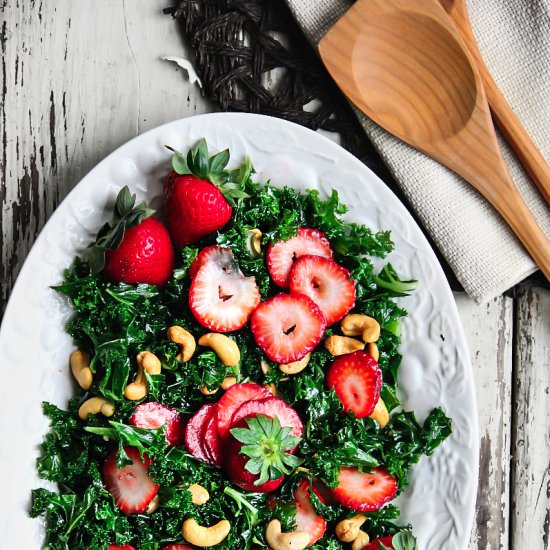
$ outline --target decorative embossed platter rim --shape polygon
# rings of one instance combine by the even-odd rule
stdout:
[[[27,517],[30,490],[45,483],[37,478],[34,465],[40,441],[48,428],[39,404],[45,400],[64,406],[73,389],[66,363],[72,344],[63,327],[70,315],[70,306],[48,287],[60,281],[62,271],[90,240],[108,214],[118,189],[127,184],[140,197],[158,205],[161,190],[160,177],[170,168],[166,144],[182,151],[204,136],[213,149],[230,148],[234,163],[249,153],[261,181],[269,179],[276,185],[289,185],[299,189],[314,188],[325,194],[335,187],[349,208],[348,218],[376,229],[390,229],[396,246],[389,259],[402,274],[420,279],[421,283],[414,295],[402,301],[411,314],[403,323],[403,363],[400,373],[401,395],[404,407],[415,410],[421,420],[433,406],[442,406],[453,419],[454,433],[430,458],[423,458],[410,475],[410,486],[400,498],[404,521],[412,522],[422,550],[461,550],[467,547],[477,487],[479,438],[473,379],[467,346],[454,300],[442,270],[425,237],[403,205],[373,172],[335,143],[313,131],[279,119],[252,114],[220,113],[195,116],[168,123],[133,139],[104,159],[75,187],[46,224],[24,264],[6,310],[0,332],[0,361],[2,377],[0,400],[4,407],[0,416],[0,485],[8,496],[0,503],[0,550],[40,548],[44,536],[41,522]]]

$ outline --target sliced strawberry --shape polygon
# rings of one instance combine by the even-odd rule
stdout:
[[[331,259],[318,256],[305,255],[297,259],[292,268],[290,275],[290,290],[295,293],[304,294],[317,304],[325,317],[328,326],[340,320],[351,310],[355,303],[356,294],[354,281],[350,279],[349,271]]]
[[[231,249],[214,245],[213,245],[202,248],[192,263],[189,269],[189,275],[192,280],[195,277],[200,267],[209,261],[214,261],[223,264],[228,254],[232,255]]]
[[[175,410],[156,402],[148,402],[137,405],[132,416],[129,420],[129,423],[140,428],[151,429],[155,429],[164,425],[167,440],[170,445],[181,445],[184,440],[184,427],[180,413]]]
[[[385,504],[393,499],[397,490],[397,481],[384,468],[380,467],[375,468],[369,473],[364,473],[354,467],[341,467],[339,472],[338,481],[338,486],[332,490],[333,498],[342,505],[353,510],[364,512],[375,511],[379,509]]]
[[[269,397],[264,399],[249,401],[241,405],[234,413],[231,423],[232,427],[242,421],[243,419],[261,414],[272,419],[278,418],[282,427],[292,427],[291,435],[301,438],[303,431],[303,425],[297,412],[284,401],[282,399],[274,397]]]
[[[221,467],[222,459],[222,454],[221,441],[218,433],[217,420],[217,415],[215,411],[205,424],[202,442],[202,445],[209,459],[209,462],[217,467]]]
[[[310,534],[310,541],[307,547],[311,546],[324,536],[326,529],[326,522],[324,518],[316,513],[310,499],[310,493],[309,482],[303,478],[300,482],[294,494],[296,502],[296,523],[297,531],[304,531]]]
[[[188,452],[198,459],[204,462],[210,463],[210,459],[204,446],[204,436],[206,427],[210,419],[216,415],[217,404],[204,404],[192,417],[187,424],[185,431],[185,444]]]
[[[160,549],[163,550],[192,550],[194,549],[190,546],[186,544],[169,544],[171,545],[164,546]]]
[[[364,351],[358,351],[349,354],[343,355],[335,359],[327,374],[327,386],[334,390],[339,399],[342,403],[346,412],[350,411],[358,418],[366,417],[372,414],[379,398],[382,385],[382,373],[377,363],[369,353]]]
[[[288,288],[290,272],[294,261],[301,256],[306,254],[332,258],[332,251],[329,242],[324,233],[318,230],[307,228],[300,228],[297,235],[286,241],[280,241],[268,247],[266,257],[267,265],[269,273],[275,283],[284,288]]]
[[[231,386],[218,401],[217,416],[217,423],[218,433],[221,439],[225,439],[228,435],[233,415],[240,406],[247,401],[261,399],[272,397],[272,394],[265,387],[252,383],[244,383]]]
[[[135,547],[131,546],[132,545],[126,544],[122,545],[110,544],[108,548],[108,550],[136,550]]]
[[[289,363],[301,359],[318,345],[325,331],[326,323],[323,315],[317,305],[308,297],[298,294],[280,294],[261,303],[252,314],[250,326],[257,344],[266,354],[270,359],[278,363]]]
[[[363,550],[379,550],[380,548],[379,543],[388,549],[393,550],[392,542],[393,536],[387,536],[385,537],[376,539],[370,542]]]
[[[238,330],[246,324],[250,315],[260,301],[261,297],[254,277],[245,277],[239,268],[230,249],[223,249],[212,251],[196,272],[189,291],[189,306],[194,316],[200,324],[210,330],[218,332],[228,332]]]
[[[157,494],[159,487],[148,475],[148,469],[153,461],[144,453],[142,461],[138,449],[134,447],[124,447],[125,452],[132,461],[132,464],[119,468],[116,463],[116,449],[111,453],[103,465],[103,477],[106,488],[112,495],[118,508],[125,514],[138,514],[146,511],[151,501]]]

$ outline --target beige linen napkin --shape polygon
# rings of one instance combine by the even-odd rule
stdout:
[[[488,203],[459,177],[434,161],[393,137],[358,112],[362,127],[383,158],[418,217],[448,262],[466,291],[478,302],[486,301],[510,288],[535,271],[535,266],[512,233]],[[496,82],[548,162],[550,158],[550,0],[469,0],[468,9],[480,50]],[[351,5],[350,0],[286,0],[306,35],[314,45]],[[550,236],[550,211],[502,139],[500,143],[512,177],[546,234]]]

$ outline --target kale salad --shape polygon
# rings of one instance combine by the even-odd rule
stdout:
[[[66,328],[77,348],[68,359],[76,390],[65,410],[46,402],[42,407],[52,426],[43,441],[37,465],[40,477],[57,485],[56,492],[41,487],[33,491],[31,516],[45,518],[45,548],[56,550],[188,550],[193,548],[299,550],[305,549],[408,550],[415,549],[414,526],[402,524],[394,499],[407,484],[407,474],[423,455],[430,455],[451,432],[451,420],[437,407],[421,422],[400,407],[397,388],[401,320],[407,313],[397,301],[415,290],[418,281],[402,279],[389,262],[377,272],[370,258],[384,258],[394,249],[389,231],[377,232],[342,219],[347,209],[334,190],[330,197],[257,182],[248,157],[237,169],[228,169],[229,150],[210,155],[203,139],[185,154],[173,150],[172,171],[163,178],[163,211],[154,212],[123,187],[117,198],[110,221],[99,229],[96,240],[66,270],[56,291],[67,298],[74,312]]]

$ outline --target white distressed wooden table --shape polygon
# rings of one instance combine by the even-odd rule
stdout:
[[[188,115],[215,110],[174,65],[158,60],[162,54],[187,55],[176,25],[160,12],[165,3],[148,0],[56,0],[1,0],[0,5],[0,201],[1,285],[0,308],[4,305],[19,270],[39,230],[65,195],[96,163],[128,139],[159,124]],[[520,549],[540,550],[550,548],[550,290],[528,283],[484,305],[475,305],[464,293],[455,294],[469,341],[477,385],[481,436],[480,479],[475,523],[470,546],[471,550]]]

